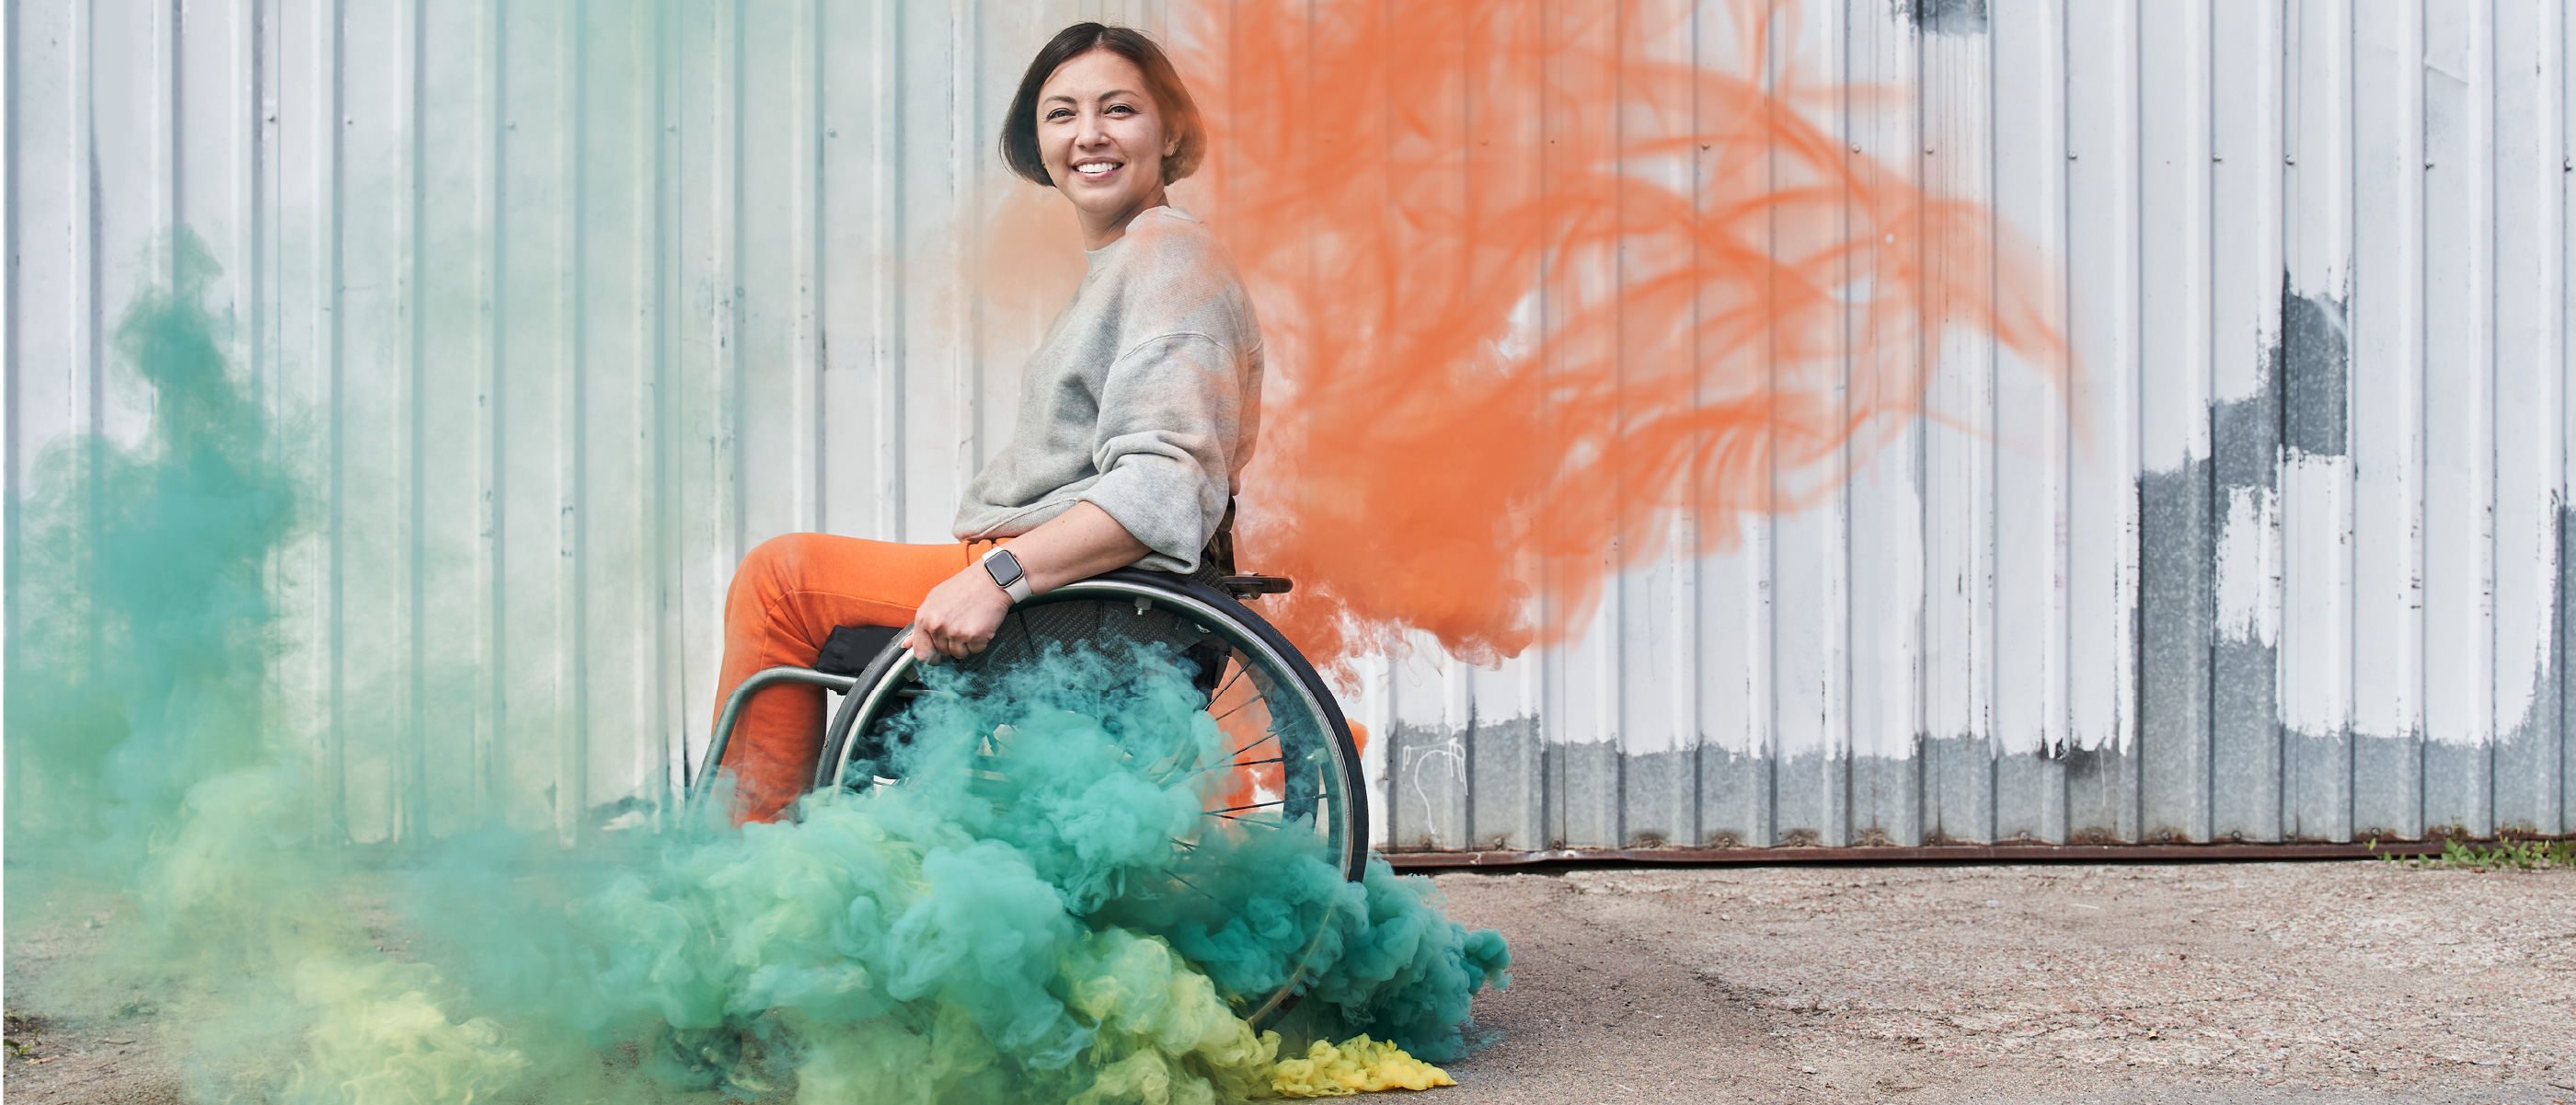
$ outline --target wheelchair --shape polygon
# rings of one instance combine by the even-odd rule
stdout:
[[[1186,664],[1222,739],[1222,762],[1158,765],[1163,771],[1215,776],[1199,789],[1206,798],[1198,835],[1175,839],[1169,872],[1179,886],[1197,887],[1182,871],[1223,851],[1200,847],[1231,834],[1280,834],[1262,842],[1269,855],[1283,846],[1317,857],[1351,883],[1361,880],[1368,854],[1368,812],[1360,762],[1348,723],[1328,686],[1282,634],[1243,603],[1292,588],[1283,577],[1232,573],[1230,541],[1222,541],[1195,577],[1125,567],[1016,603],[983,653],[941,665],[996,675],[1064,647],[1087,644],[1108,655],[1133,645],[1165,648]],[[752,694],[780,683],[816,684],[843,696],[829,722],[809,791],[838,801],[896,781],[873,774],[910,735],[898,720],[928,690],[902,630],[842,628],[813,667],[772,667],[746,678],[729,697],[686,796],[692,804],[706,795],[735,723]],[[1288,1010],[1304,987],[1334,921],[1329,904],[1322,915],[1303,918],[1310,931],[1285,980],[1219,993],[1257,1029]],[[1010,761],[987,734],[975,756],[978,776],[1006,777]],[[1229,915],[1226,903],[1210,900],[1201,905],[1211,920]]]

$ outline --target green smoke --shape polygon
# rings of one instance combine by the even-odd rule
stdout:
[[[18,511],[5,722],[13,801],[8,805],[8,918],[15,934],[106,909],[109,949],[12,1002],[96,1014],[144,992],[187,1055],[192,1098],[313,1102],[783,1098],[803,1100],[1196,1101],[1256,1096],[1283,1041],[1255,1034],[1227,1004],[1304,972],[1309,995],[1282,1025],[1290,1049],[1366,1031],[1436,1061],[1460,1053],[1469,1000],[1508,960],[1499,937],[1447,922],[1426,880],[1398,878],[1379,861],[1354,885],[1287,834],[1246,831],[1174,849],[1201,819],[1208,779],[1169,766],[1219,759],[1221,740],[1182,661],[1154,648],[1112,656],[1077,650],[987,681],[937,669],[915,711],[905,784],[808,804],[799,823],[735,828],[695,819],[654,835],[569,849],[494,825],[386,863],[341,846],[276,690],[278,551],[308,524],[306,484],[278,458],[292,454],[222,355],[223,326],[198,303],[214,265],[183,237],[173,287],[140,297],[117,330],[118,352],[153,395],[149,435],[133,448],[85,437],[47,452]],[[347,745],[405,740],[403,732],[348,731]]]
[[[114,333],[122,363],[149,391],[152,415],[146,439],[130,448],[89,436],[55,444],[39,458],[14,518],[18,565],[10,580],[5,729],[12,795],[7,820],[8,920],[12,936],[75,916],[107,915],[113,939],[105,956],[54,970],[39,993],[11,997],[67,1013],[159,1010],[210,1086],[268,1062],[250,1020],[299,1027],[292,974],[310,956],[360,947],[364,934],[339,899],[346,856],[312,849],[313,807],[299,749],[282,737],[269,679],[278,648],[270,592],[271,554],[298,529],[303,497],[282,467],[266,420],[222,357],[223,325],[198,303],[216,268],[197,240],[182,233],[172,245],[174,286],[139,294]]]
[[[1442,919],[1423,879],[1397,879],[1380,861],[1364,885],[1347,883],[1291,833],[1203,834],[1192,852],[1173,847],[1202,821],[1207,780],[1169,767],[1218,759],[1223,741],[1187,671],[1165,651],[1149,648],[1115,656],[1075,649],[985,682],[934,667],[899,786],[806,803],[801,822],[672,835],[654,859],[615,869],[548,920],[529,916],[489,885],[462,894],[456,869],[424,878],[415,908],[479,953],[459,960],[462,988],[528,1037],[577,1032],[590,1043],[652,1040],[646,1071],[665,1085],[758,1094],[791,1082],[809,1100],[1223,1100],[1251,1095],[1281,1045],[1233,1016],[1225,995],[1277,984],[1312,946],[1313,990],[1289,1023],[1299,1041],[1370,1032],[1431,1058],[1457,1054],[1469,996],[1504,964],[1500,939]],[[596,1057],[578,1049],[566,1055],[565,1077]]]
[[[21,555],[10,593],[15,625],[8,657],[6,722],[12,771],[20,781],[8,813],[11,846],[90,844],[87,858],[126,869],[144,857],[148,840],[173,828],[190,785],[269,760],[264,690],[272,644],[265,561],[296,525],[296,488],[274,465],[264,419],[226,372],[217,322],[196,305],[213,265],[195,238],[177,242],[176,287],[142,294],[116,331],[116,348],[154,393],[151,434],[139,448],[123,449],[91,436],[56,445],[39,459],[19,515]]]

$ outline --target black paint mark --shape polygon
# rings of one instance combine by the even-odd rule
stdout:
[[[2232,506],[2241,498],[2269,499],[2279,494],[2282,466],[2293,456],[2348,456],[2348,299],[2298,295],[2284,272],[2279,334],[2269,348],[2257,351],[2259,379],[2251,395],[2209,404],[2210,457],[2140,476],[2141,560],[2139,641],[2142,796],[2147,822],[2183,826],[2186,835],[2240,833],[2245,839],[2274,840],[2281,831],[2280,796],[2288,771],[2280,733],[2276,644],[2235,634],[2219,624],[2215,605],[2218,546]]]
[[[2282,296],[2281,337],[2272,359],[2283,396],[2283,444],[2290,449],[2311,456],[2347,456],[2349,348],[2346,310],[2349,302],[2326,296],[2300,296],[2293,291],[2285,271]]]
[[[1981,34],[1988,30],[1987,0],[1892,0],[1898,18],[1908,21],[1921,32],[1961,35]]]

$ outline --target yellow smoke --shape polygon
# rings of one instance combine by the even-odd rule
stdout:
[[[1294,1098],[1340,1096],[1397,1089],[1419,1090],[1456,1084],[1443,1069],[1418,1060],[1391,1042],[1376,1041],[1364,1034],[1337,1045],[1321,1041],[1314,1043],[1305,1058],[1280,1060],[1267,1072],[1270,1089],[1280,1097]]]

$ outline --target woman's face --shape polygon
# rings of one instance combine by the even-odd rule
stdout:
[[[1137,213],[1163,203],[1162,159],[1176,148],[1179,136],[1167,134],[1139,68],[1111,51],[1094,49],[1062,63],[1041,88],[1038,106],[1037,138],[1049,175],[1081,215],[1088,249],[1116,240]]]

